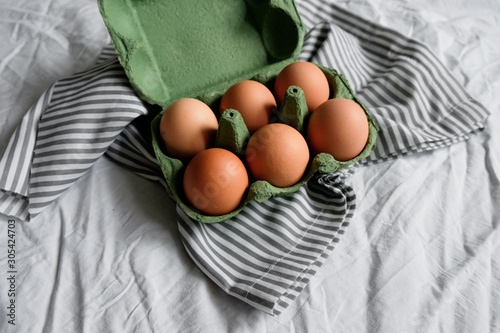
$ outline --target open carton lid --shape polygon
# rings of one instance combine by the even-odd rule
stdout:
[[[139,96],[145,101],[165,108],[178,98],[189,97],[197,98],[210,105],[216,101],[232,84],[245,79],[260,77],[264,82],[269,77],[275,76],[286,65],[296,60],[301,50],[305,30],[293,0],[212,0],[208,1],[192,0],[175,1],[153,0],[98,0],[99,8],[121,62],[132,86]]]

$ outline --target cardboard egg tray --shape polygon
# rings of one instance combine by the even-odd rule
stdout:
[[[215,0],[209,1],[187,0],[180,2],[156,0],[99,0],[99,7],[119,57],[132,86],[140,97],[148,103],[160,106],[164,110],[177,99],[187,97],[196,98],[206,103],[217,115],[221,97],[230,86],[239,81],[251,79],[262,83],[272,90],[276,76],[287,65],[296,60],[300,52],[305,31],[293,0]],[[225,215],[214,216],[204,215],[190,205],[183,192],[183,175],[186,165],[178,159],[167,156],[164,151],[159,132],[159,125],[163,110],[152,120],[151,127],[153,148],[173,198],[188,216],[200,222],[211,223],[224,221],[238,214],[250,200],[262,202],[274,196],[286,195],[295,192],[316,173],[329,173],[338,171],[369,155],[375,145],[378,128],[376,123],[363,104],[357,99],[345,78],[334,69],[318,65],[328,79],[330,90],[330,98],[346,98],[354,101],[362,107],[369,121],[369,138],[364,150],[354,159],[346,161],[336,161],[331,155],[322,153],[312,157],[305,173],[300,181],[291,187],[278,188],[263,180],[252,181],[245,197],[237,209]],[[250,135],[238,110],[228,109],[220,116],[215,146],[232,151],[245,162],[244,153]],[[273,121],[288,124],[305,134],[308,117],[308,112],[303,92],[299,87],[291,86],[287,91],[284,99],[274,114]]]

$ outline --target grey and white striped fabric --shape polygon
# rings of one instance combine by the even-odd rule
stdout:
[[[489,112],[471,98],[427,47],[398,33],[371,23],[326,1],[297,1],[297,6],[308,31],[300,58],[334,68],[348,78],[357,95],[374,115],[380,127],[377,147],[370,157],[360,163],[366,165],[412,153],[439,148],[470,137],[474,132],[481,129]],[[27,220],[32,219],[69,187],[104,154],[120,165],[142,176],[165,185],[151,150],[147,132],[142,130],[141,122],[148,123],[148,109],[137,97],[129,86],[124,73],[111,49],[106,49],[100,62],[96,67],[55,83],[26,115],[0,159],[0,212]],[[178,208],[178,225],[185,249],[204,273],[228,293],[269,314],[278,315],[294,300],[329,256],[351,221],[356,205],[356,195],[346,183],[346,177],[356,170],[355,166],[342,173],[315,177],[292,196],[271,199],[263,204],[251,203],[235,218],[221,224],[203,224],[192,221]]]
[[[139,116],[147,113],[147,109],[130,87],[127,78],[114,53],[109,50],[104,50],[102,57],[114,54],[113,58],[106,61],[102,58],[94,68],[59,81],[49,88],[23,119],[21,125],[16,131],[0,161],[0,166],[3,171],[0,181],[1,195],[0,207],[3,213],[16,216],[24,220],[31,220],[73,184],[105,153],[116,138],[129,123]]]
[[[340,176],[331,174],[319,178],[306,184],[293,196],[272,199],[261,204],[251,203],[239,215],[224,223],[202,225],[190,219],[179,209],[179,228],[186,250],[201,269],[225,291],[257,308],[274,315],[280,314],[299,294],[328,257],[349,224],[355,208],[355,195],[350,187],[343,183]]]
[[[380,139],[377,143],[377,149],[363,163],[383,160],[400,156],[410,153],[440,148],[461,140],[468,139],[470,134],[484,127],[482,123],[488,112],[463,89],[458,82],[424,44],[407,38],[399,33],[367,21],[326,1],[298,1],[302,19],[309,31],[304,47],[303,60],[311,60],[339,70],[349,81],[356,94],[375,116],[380,126]]]

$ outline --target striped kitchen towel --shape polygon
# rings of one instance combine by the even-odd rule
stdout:
[[[57,198],[81,177],[108,148],[132,120],[147,113],[147,108],[133,91],[112,47],[108,47],[102,54],[96,67],[57,82],[50,87],[24,117],[7,146],[0,159],[0,212],[26,220],[32,219]]]
[[[377,146],[370,157],[360,163],[367,164],[446,146],[465,139],[482,128],[488,112],[467,93],[426,46],[391,30],[369,22],[324,0],[297,0],[297,6],[308,31],[300,58],[334,68],[348,78],[352,87],[376,119],[380,128]],[[143,130],[142,122],[148,123],[148,108],[132,91],[112,49],[107,48],[98,66],[55,83],[40,99],[26,115],[0,159],[0,212],[27,220],[32,219],[69,187],[104,154],[117,163],[144,177],[165,184],[151,149],[147,131]],[[227,222],[216,224],[203,224],[192,221],[178,208],[178,225],[185,249],[203,272],[229,294],[271,315],[278,315],[297,297],[330,254],[348,226],[355,210],[356,196],[344,179],[357,169],[355,165],[341,173],[314,177],[294,195],[271,199],[263,203],[251,203],[239,214]]]

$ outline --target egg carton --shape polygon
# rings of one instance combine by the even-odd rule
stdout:
[[[133,0],[98,0],[99,9],[123,67],[132,87],[141,99],[164,110],[176,100],[187,97],[199,99],[217,111],[222,96],[227,89],[237,82],[250,79],[260,82],[271,88],[278,73],[287,65],[297,60],[302,48],[305,29],[293,0],[213,0],[209,1],[193,0],[176,1],[154,0],[141,1]],[[238,208],[227,214],[216,216],[204,215],[190,205],[183,192],[183,175],[186,165],[180,160],[167,156],[162,148],[159,132],[159,124],[163,111],[156,115],[151,124],[152,143],[154,151],[172,196],[186,214],[195,220],[206,223],[212,223],[224,221],[238,214],[249,201],[262,202],[272,197],[291,194],[296,191],[316,173],[336,172],[367,156],[375,145],[377,125],[362,103],[355,97],[346,79],[333,69],[319,66],[327,77],[331,89],[330,97],[341,97],[353,100],[362,107],[369,121],[369,138],[365,149],[354,159],[342,162],[335,160],[330,154],[318,154],[310,160],[307,170],[301,180],[291,187],[278,188],[265,181],[252,181],[245,197]],[[244,160],[244,151],[250,135],[238,110],[227,110],[220,116],[215,146],[230,150]],[[308,116],[304,95],[300,88],[292,86],[288,88],[284,99],[275,114],[274,121],[288,124],[303,133],[306,127]]]

